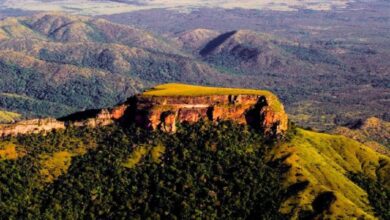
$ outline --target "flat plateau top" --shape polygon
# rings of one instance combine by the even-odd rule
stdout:
[[[150,96],[196,96],[219,95],[273,95],[271,92],[263,90],[249,89],[234,88],[212,87],[201,86],[184,84],[174,83],[165,84],[159,85],[143,93],[143,95]]]
[[[280,110],[281,104],[276,96],[272,93],[268,91],[264,90],[233,88],[213,87],[201,86],[184,84],[176,83],[165,84],[159,85],[143,93],[142,95],[149,96],[198,96],[221,95],[256,95],[265,96],[270,103],[271,106],[276,110]]]

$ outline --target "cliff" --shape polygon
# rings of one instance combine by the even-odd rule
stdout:
[[[46,119],[35,119],[22,121],[12,124],[6,124],[0,125],[0,137],[3,136],[12,136],[20,134],[26,134],[35,133],[46,132],[58,129],[65,129],[65,123],[63,122],[58,121],[55,119],[48,118]]]
[[[288,118],[282,105],[275,95],[267,91],[259,90],[207,87],[186,85],[182,84],[164,84],[138,95],[131,97],[125,102],[111,109],[105,109],[97,111],[90,111],[73,115],[66,118],[62,121],[58,121],[51,119],[27,121],[0,127],[0,136],[22,134],[35,132],[48,131],[54,129],[62,129],[68,126],[88,126],[92,127],[103,126],[118,122],[125,126],[135,124],[138,126],[153,130],[160,129],[166,132],[175,133],[177,124],[182,123],[194,123],[200,120],[205,120],[213,122],[228,120],[241,124],[247,125],[264,132],[264,134],[270,136],[281,135],[287,130]]]
[[[230,120],[240,124],[248,125],[254,128],[259,129],[267,135],[278,135],[282,134],[287,130],[288,124],[288,118],[283,106],[275,95],[267,91],[259,90],[224,88],[207,87],[178,84],[164,84],[138,95],[132,97],[126,102],[106,112],[112,120],[120,121],[123,125],[134,123],[139,126],[150,129],[159,129],[171,133],[176,131],[176,125],[182,123],[194,123],[200,120],[205,120],[215,122],[226,120]]]

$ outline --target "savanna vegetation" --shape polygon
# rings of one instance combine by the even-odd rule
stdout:
[[[176,134],[171,135],[159,132],[152,132],[137,128],[123,128],[115,126],[93,129],[70,129],[50,133],[45,136],[39,135],[31,135],[3,139],[0,147],[11,146],[16,153],[13,157],[0,159],[0,219],[17,219],[58,218],[69,219],[92,218],[126,218],[139,219],[150,218],[189,219],[193,218],[210,219],[234,218],[239,219],[284,219],[278,212],[282,197],[282,191],[279,181],[280,171],[267,165],[264,157],[272,144],[266,141],[262,135],[246,127],[225,122],[214,125],[203,122],[193,125],[182,125]]]

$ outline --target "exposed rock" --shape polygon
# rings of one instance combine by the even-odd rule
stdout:
[[[49,132],[53,130],[61,129],[65,129],[65,124],[66,123],[55,120],[55,119],[48,118],[46,119],[34,119],[30,120],[22,121],[12,124],[8,124],[0,125],[0,136],[12,136],[20,134],[35,133],[45,132]]]
[[[0,126],[0,136],[12,135],[50,131],[54,129],[63,129],[69,126],[82,127],[91,127],[106,126],[118,122],[125,126],[132,124],[152,130],[159,129],[165,132],[172,133],[176,132],[178,123],[195,123],[201,120],[215,122],[227,120],[233,121],[239,124],[248,125],[261,131],[268,136],[282,135],[287,129],[288,119],[282,105],[277,109],[274,108],[276,100],[260,95],[215,95],[193,96],[153,96],[141,94],[132,97],[126,102],[111,109],[93,110],[86,111],[85,113],[76,113],[68,117],[63,121],[58,121],[54,119],[40,119],[24,121],[14,124]]]
[[[274,111],[270,106],[266,97],[257,95],[220,95],[198,96],[152,96],[138,95],[129,100],[127,110],[130,114],[125,116],[121,122],[126,124],[135,123],[139,126],[151,129],[160,129],[167,132],[176,132],[176,123],[194,123],[200,120],[206,120],[215,122],[226,120],[230,120],[240,124],[246,124],[262,130],[267,135],[279,135],[284,133],[287,129],[288,120],[287,115],[282,108],[280,111]],[[111,115],[118,110],[113,109]],[[123,110],[124,105],[120,106]]]

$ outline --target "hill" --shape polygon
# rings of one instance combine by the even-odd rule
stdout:
[[[386,60],[387,55],[380,50],[375,50],[361,46],[319,42],[303,42],[270,34],[246,30],[225,31],[197,28],[178,33],[165,34],[160,36],[135,27],[117,24],[98,18],[70,15],[59,13],[40,13],[27,17],[7,18],[0,21],[0,70],[2,74],[0,81],[0,107],[7,111],[16,112],[28,118],[35,117],[62,117],[77,111],[107,107],[123,101],[128,97],[161,83],[177,82],[230,87],[263,88],[275,92],[286,105],[286,109],[290,114],[290,118],[301,125],[319,130],[328,130],[357,118],[366,118],[374,116],[387,120],[388,73],[386,65],[376,65],[379,59]]]
[[[220,35],[221,34],[217,31],[208,29],[204,29],[198,28],[200,29],[195,29],[183,32],[179,34],[176,38],[177,41],[181,44],[184,49],[199,53],[199,52],[206,44]]]
[[[390,158],[377,153],[365,146],[357,142],[342,136],[334,135],[324,134],[298,129],[290,141],[274,148],[271,154],[272,161],[277,161],[283,167],[288,167],[288,171],[283,174],[283,184],[288,187],[291,194],[282,204],[281,211],[287,213],[292,213],[295,218],[330,218],[335,217],[344,219],[353,217],[362,216],[365,218],[373,218],[373,204],[369,205],[375,198],[368,194],[366,190],[353,181],[349,178],[349,173],[362,174],[374,181],[380,182],[385,188],[389,188],[390,180],[388,172],[390,168]],[[315,202],[319,199],[321,204],[317,208]]]
[[[265,108],[271,116],[284,114],[283,106],[272,93],[260,90],[203,87],[178,84],[162,85],[138,95],[111,109],[103,109],[88,119],[76,118],[88,112],[62,119],[67,126],[52,132],[1,137],[0,146],[0,183],[2,218],[50,218],[54,217],[69,218],[234,218],[286,219],[341,218],[387,219],[389,207],[388,200],[390,193],[390,158],[374,151],[365,145],[343,136],[326,134],[303,130],[290,123],[288,129],[282,125],[288,121],[275,121],[270,126],[282,132],[272,135],[260,127],[269,123],[268,117],[261,117]],[[114,120],[104,126],[89,126],[81,121],[99,120]],[[258,126],[240,121],[248,114],[256,116]],[[224,106],[218,117],[201,113],[210,107],[214,111],[219,107]],[[172,122],[170,114],[174,116],[175,130],[166,130],[166,122]],[[162,124],[152,127],[154,120],[161,120]]]
[[[390,146],[389,139],[390,141],[390,123],[374,117],[362,121],[361,119],[356,122],[347,126],[338,127],[332,131],[332,133],[339,134],[343,135],[356,140],[364,144],[373,148],[374,150],[389,156],[390,152],[389,150]]]
[[[362,45],[355,45],[351,42],[344,46],[336,44],[312,41],[308,42],[249,30],[236,30],[227,32],[223,32],[218,36],[191,50],[198,58],[208,63],[215,68],[235,76],[239,76],[256,83],[262,88],[268,89],[277,93],[285,103],[292,119],[301,125],[321,130],[329,130],[340,124],[346,123],[356,118],[366,118],[374,116],[388,120],[386,112],[387,105],[386,98],[389,92],[385,84],[378,82],[387,82],[388,63],[378,63],[378,59],[389,56],[384,52],[379,50],[361,49]],[[192,32],[183,32],[184,37],[190,33],[197,37],[197,29]],[[178,38],[185,42],[179,33]],[[362,63],[354,62],[361,59]]]
[[[1,108],[21,113],[26,117],[37,116],[51,116],[60,117],[82,109],[100,108],[113,105],[124,100],[129,96],[157,83],[175,81],[216,84],[232,81],[231,77],[226,76],[206,64],[192,59],[186,56],[173,44],[148,32],[127,26],[111,23],[102,19],[51,13],[45,13],[29,17],[7,18],[0,22],[0,67],[2,74],[0,81],[0,92],[7,94],[0,97]],[[42,108],[43,104],[49,107]]]

